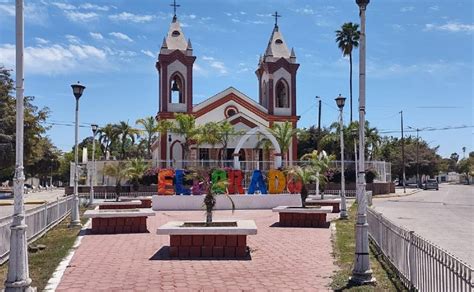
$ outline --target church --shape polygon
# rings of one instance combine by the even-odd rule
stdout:
[[[256,73],[259,91],[252,96],[258,95],[257,101],[233,87],[226,88],[196,105],[193,101],[193,65],[196,59],[190,39],[186,39],[183,30],[175,13],[161,47],[156,65],[159,76],[159,107],[156,120],[173,120],[176,113],[186,113],[195,117],[197,126],[211,121],[215,122],[228,121],[238,132],[247,133],[230,140],[228,152],[224,156],[228,160],[250,162],[259,163],[261,170],[263,161],[278,161],[278,156],[281,165],[282,157],[289,163],[297,159],[297,139],[294,137],[287,153],[279,153],[279,146],[267,151],[259,141],[266,137],[276,146],[276,141],[267,130],[274,124],[289,121],[295,129],[298,121],[296,106],[296,75],[299,67],[294,50],[289,48],[283,37],[277,22],[278,13],[275,13],[275,24],[266,48],[258,63]],[[161,135],[153,145],[153,161],[156,166],[164,166],[178,168],[183,167],[183,158],[182,137],[172,133]],[[218,159],[220,149],[205,145],[191,147],[190,160],[195,161],[212,161]]]

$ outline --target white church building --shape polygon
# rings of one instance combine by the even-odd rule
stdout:
[[[172,20],[170,27],[161,47],[156,65],[159,75],[159,107],[156,120],[173,120],[176,113],[185,113],[195,116],[197,126],[211,121],[217,122],[226,120],[238,130],[249,134],[235,137],[229,144],[229,150],[224,156],[227,160],[254,161],[281,161],[282,155],[290,162],[297,159],[297,140],[295,136],[287,153],[279,153],[279,147],[273,147],[273,150],[266,151],[258,142],[264,137],[270,138],[276,145],[275,139],[266,130],[274,124],[289,121],[295,129],[299,118],[296,109],[296,76],[299,65],[296,61],[294,50],[289,48],[283,37],[279,27],[276,22],[272,32],[265,51],[258,64],[256,74],[259,85],[259,91],[251,95],[259,98],[254,99],[232,87],[226,88],[198,104],[193,104],[193,65],[196,59],[193,53],[191,41],[186,39],[180,23],[175,15]],[[172,166],[176,168],[182,167],[181,163],[184,159],[182,146],[183,138],[173,133],[160,136],[153,146],[153,159],[155,166]],[[194,161],[206,161],[217,160],[220,149],[215,149],[208,145],[201,145],[197,147],[191,147],[190,159]]]

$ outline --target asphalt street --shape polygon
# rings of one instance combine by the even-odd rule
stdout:
[[[60,197],[64,196],[64,189],[55,189],[57,190],[50,191],[46,191],[31,193],[25,195],[25,201],[32,200],[43,200],[49,202],[56,200],[59,196]],[[13,207],[14,206],[11,205],[7,206],[0,206],[0,218],[2,218],[10,216],[13,214]],[[26,204],[25,207],[26,210],[34,208],[40,205],[38,204]],[[0,202],[13,201],[13,197],[8,199],[0,199]]]
[[[410,196],[393,198],[378,198],[373,200],[374,208],[396,224],[404,227],[409,230],[412,230],[426,239],[436,244],[462,260],[474,268],[474,186],[440,184],[439,191],[433,190],[421,191]]]

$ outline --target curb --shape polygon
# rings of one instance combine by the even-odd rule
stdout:
[[[63,258],[47,283],[43,291],[55,291],[59,285],[63,276],[71,261],[76,251],[79,247],[83,238],[86,233],[86,230],[90,228],[91,222],[90,218],[84,225],[81,229],[78,236],[68,254],[65,258]]]
[[[379,195],[373,196],[373,199],[384,198],[391,198],[404,197],[409,196],[422,191],[422,189],[417,189],[413,191],[405,194],[401,194],[399,195],[395,194],[383,195]]]

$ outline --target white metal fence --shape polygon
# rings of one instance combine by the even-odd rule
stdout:
[[[26,211],[25,221],[27,226],[27,239],[29,243],[34,241],[62,220],[70,212],[71,208],[72,196],[67,196],[69,197],[59,199],[56,201],[48,203]],[[5,262],[8,258],[10,250],[10,237],[11,233],[10,226],[12,222],[12,217],[6,217],[1,219],[0,220],[0,264]]]
[[[474,286],[473,279],[473,271],[471,267],[447,252],[416,234],[412,231],[409,231],[396,225],[387,219],[381,214],[369,208],[367,214],[367,218],[369,225],[369,235],[378,248],[396,269],[402,281],[406,287],[412,290],[423,291],[458,291],[462,292],[473,291]]]

